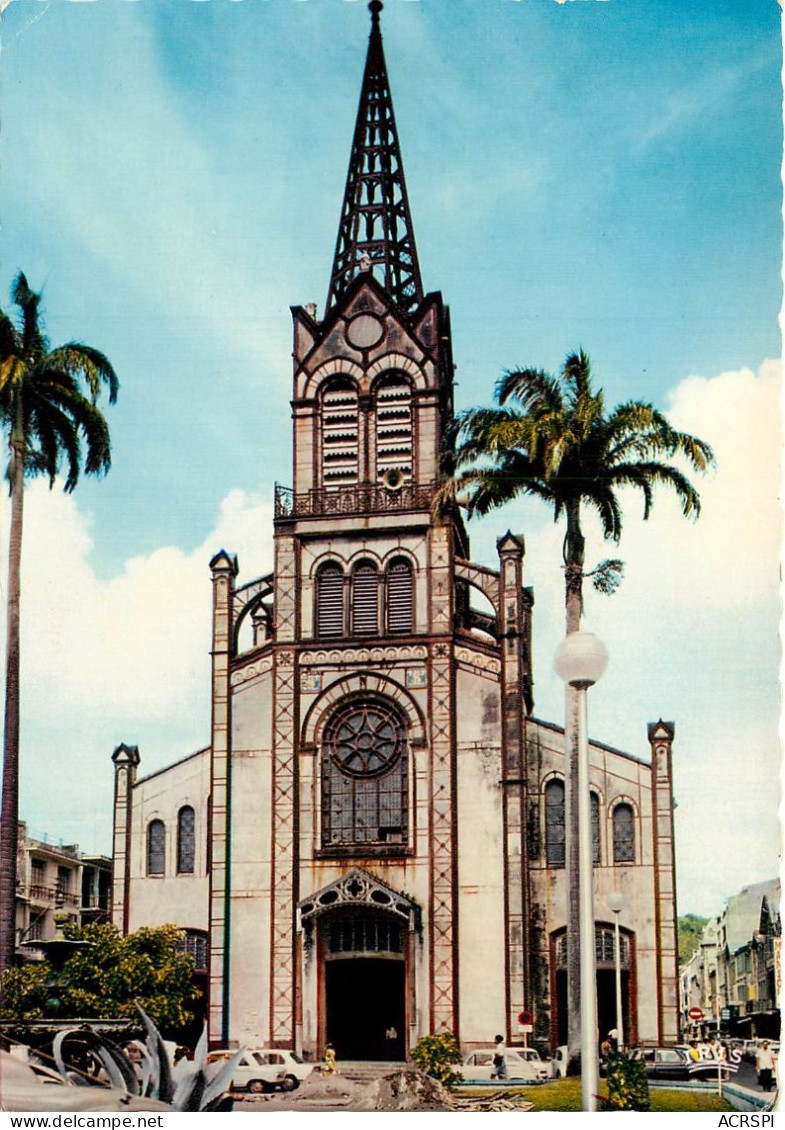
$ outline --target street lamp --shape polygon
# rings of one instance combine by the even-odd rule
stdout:
[[[620,1052],[623,1048],[624,1042],[623,1013],[622,1009],[620,931],[619,924],[621,911],[625,909],[626,899],[623,893],[617,890],[610,893],[607,899],[607,904],[614,916],[615,928],[615,978],[616,1012],[617,1047]]]
[[[600,679],[607,665],[608,657],[606,648],[594,634],[582,631],[568,634],[557,649],[554,661],[555,672],[576,690],[578,773],[579,911],[581,1009],[580,1017],[582,1110],[595,1112],[599,1080],[597,1033],[597,1013],[595,931],[593,901],[593,856],[587,720],[587,690]]]

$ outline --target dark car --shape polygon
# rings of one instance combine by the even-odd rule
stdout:
[[[716,1077],[718,1069],[716,1062],[709,1062],[697,1064],[691,1059],[688,1046],[664,1046],[634,1048],[630,1055],[631,1059],[643,1061],[647,1077],[653,1079],[665,1079],[682,1080],[712,1076]]]
[[[690,1075],[690,1059],[685,1050],[677,1047],[657,1046],[633,1049],[630,1059],[643,1061],[647,1077],[655,1079],[688,1079]]]

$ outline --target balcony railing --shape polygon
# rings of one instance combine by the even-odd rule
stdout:
[[[33,883],[28,888],[30,898],[38,902],[61,902],[65,905],[70,906],[77,906],[79,903],[79,898],[72,892],[44,885]]]
[[[393,489],[382,484],[363,483],[340,486],[315,488],[302,492],[296,492],[291,488],[276,484],[274,517],[280,519],[336,515],[375,514],[416,510],[429,510],[437,488],[435,484],[424,484],[405,483]]]

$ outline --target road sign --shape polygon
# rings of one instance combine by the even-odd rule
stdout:
[[[532,1013],[528,1010],[524,1010],[518,1014],[518,1023],[522,1025],[531,1025],[533,1021],[532,1020]]]
[[[704,1016],[703,1010],[696,1006],[688,1009],[688,1017],[693,1023],[697,1023],[703,1020]]]

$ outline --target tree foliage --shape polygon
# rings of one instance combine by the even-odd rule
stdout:
[[[456,1072],[453,1066],[462,1062],[458,1041],[453,1033],[445,1032],[421,1037],[410,1053],[412,1059],[420,1069],[447,1086],[460,1081],[460,1073]]]
[[[25,478],[46,474],[52,487],[62,466],[66,493],[74,490],[82,470],[87,474],[100,475],[110,469],[111,453],[109,430],[98,401],[105,391],[111,404],[116,400],[119,381],[108,359],[96,349],[75,340],[53,349],[44,332],[40,313],[41,295],[31,289],[24,274],[18,273],[10,293],[17,312],[12,316],[0,308],[0,425],[8,441],[7,476],[10,488],[11,514],[8,543],[8,580],[6,592],[6,665],[3,752],[2,800],[0,815],[0,971],[14,966],[16,942],[16,876],[18,837],[20,698],[21,578]]]
[[[679,964],[682,965],[687,963],[698,948],[703,930],[709,920],[691,913],[678,918],[678,944]]]
[[[47,962],[4,971],[1,979],[3,1004],[0,1016],[11,1019],[37,1019],[52,1012],[51,1000],[55,993],[59,1002],[59,1016],[86,1018],[136,1017],[135,1003],[139,1003],[157,1025],[166,1030],[179,1029],[194,1018],[190,1006],[198,995],[193,983],[194,962],[183,949],[184,935],[175,925],[141,929],[124,937],[112,924],[91,924],[83,927],[65,926],[64,933],[68,938],[90,943],[68,959],[57,978],[58,988],[52,989],[53,973]]]
[[[608,1092],[605,1109],[615,1111],[649,1111],[651,1103],[647,1078],[643,1059],[632,1060],[624,1053],[618,1052],[611,1055],[607,1062],[607,1086]]]
[[[629,486],[641,493],[644,519],[649,519],[657,487],[665,487],[677,495],[684,516],[696,517],[700,511],[700,496],[679,464],[701,473],[713,464],[713,453],[707,442],[677,430],[653,404],[631,400],[607,410],[602,389],[594,384],[589,356],[582,350],[569,355],[557,376],[530,367],[506,372],[495,385],[495,407],[470,409],[458,415],[448,433],[443,470],[448,478],[442,501],[460,494],[467,498],[469,514],[485,514],[523,495],[542,499],[552,508],[555,522],[565,518],[564,561],[568,591],[574,587],[575,609],[579,612],[585,550],[581,513],[583,507],[596,512],[605,539],[619,543],[624,519],[618,490]],[[615,559],[601,564],[594,573],[599,591],[612,592],[620,578],[621,562]]]

